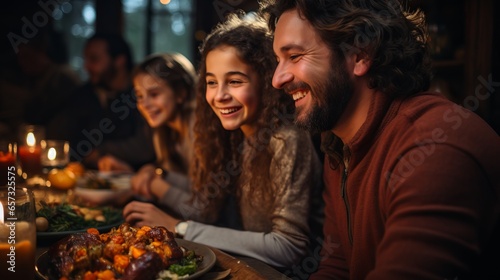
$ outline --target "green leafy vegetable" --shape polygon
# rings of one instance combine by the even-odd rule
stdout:
[[[98,227],[116,223],[122,220],[121,210],[109,207],[104,207],[88,208],[94,211],[98,209],[102,211],[102,216],[104,216],[104,221],[99,221],[94,219],[86,220],[82,214],[75,210],[75,206],[66,203],[50,205],[41,200],[41,207],[37,212],[37,217],[45,217],[49,222],[48,232],[56,232],[78,230],[94,227]]]
[[[176,264],[172,264],[168,269],[169,271],[178,275],[179,276],[189,275],[195,273],[198,267],[198,265],[201,261],[202,260],[202,256],[196,256],[194,252],[192,251],[187,251],[185,257],[181,259],[180,263]]]
[[[188,275],[189,274],[193,274],[195,271],[196,273],[197,265],[196,263],[191,263],[189,264],[184,265],[176,264],[172,264],[169,268],[170,271],[180,276]]]

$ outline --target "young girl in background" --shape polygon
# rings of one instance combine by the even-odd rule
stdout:
[[[153,141],[156,157],[156,162],[142,166],[131,179],[133,194],[142,199],[156,201],[160,204],[164,194],[173,187],[172,194],[177,188],[189,191],[188,169],[192,156],[195,93],[195,71],[193,66],[185,56],[175,53],[164,53],[150,56],[134,69],[133,78],[138,110],[146,120],[153,132]],[[115,170],[132,171],[131,167],[111,156],[100,158],[99,165],[101,171]],[[162,203],[167,207],[168,203]]]
[[[142,167],[132,179],[132,186],[135,193],[150,199],[161,199],[166,191],[171,187],[189,188],[187,177],[189,164],[192,157],[192,143],[193,139],[192,130],[194,122],[195,70],[189,60],[180,54],[162,54],[148,58],[135,69],[133,81],[137,99],[138,109],[153,129],[153,139],[157,160],[155,165],[149,164]]]
[[[310,192],[320,181],[321,166],[308,134],[291,125],[293,118],[293,99],[272,87],[271,81],[276,62],[272,49],[272,39],[268,34],[266,26],[260,19],[246,21],[234,16],[226,22],[217,26],[205,40],[201,48],[201,60],[195,125],[194,160],[191,171],[192,177],[192,194],[177,198],[181,219],[169,215],[150,204],[135,201],[125,207],[124,214],[126,221],[142,225],[163,225],[188,240],[205,244],[233,253],[249,256],[279,267],[288,267],[296,263],[306,254],[309,231],[308,223]],[[232,197],[236,199],[236,206],[232,211],[227,209]],[[226,218],[237,212],[236,222]],[[224,227],[219,226],[222,219],[227,222]]]

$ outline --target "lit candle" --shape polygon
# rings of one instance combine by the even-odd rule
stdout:
[[[34,132],[30,132],[27,134],[26,141],[27,145],[30,147],[34,147],[36,143],[36,139],[33,133]]]
[[[34,279],[35,252],[36,248],[36,237],[35,212],[33,194],[26,189],[18,188],[14,193],[7,195],[8,192],[0,193],[0,268],[0,279]],[[15,216],[11,210],[15,202]]]
[[[0,226],[4,224],[4,216],[3,205],[1,201],[0,202]]]
[[[57,140],[45,140],[41,142],[42,152],[42,156],[41,161],[43,168],[48,170],[44,170],[44,172],[48,171],[52,168],[64,168],[67,164],[69,160],[69,144],[67,141]]]
[[[29,132],[26,137],[26,145],[20,146],[18,151],[22,169],[26,174],[28,178],[37,175],[41,174],[42,169],[41,162],[41,148],[36,144],[36,140],[35,136],[33,132]]]
[[[45,167],[43,168],[48,167],[50,168],[55,167],[59,167],[60,164],[61,166],[60,160],[57,160],[57,153],[56,148],[52,147],[51,147],[43,153],[45,154],[42,157],[42,165]]]
[[[55,160],[57,153],[55,149],[56,148],[51,147],[49,150],[47,155],[48,159],[52,161]]]
[[[14,277],[17,279],[34,279],[35,247],[29,240],[23,240],[12,244],[4,243],[0,243],[0,263],[2,263],[2,268],[0,272],[0,279],[14,279]],[[12,262],[10,255],[15,255],[15,259]],[[11,268],[10,270],[7,268]]]

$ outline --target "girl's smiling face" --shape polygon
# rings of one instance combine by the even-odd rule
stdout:
[[[167,124],[176,118],[178,109],[178,101],[176,98],[172,88],[164,81],[158,77],[147,74],[138,74],[134,79],[134,84],[137,100],[138,109],[147,121],[150,126],[154,128]]]
[[[237,49],[231,46],[224,45],[216,48],[209,52],[206,58],[206,99],[208,103],[219,118],[223,126],[227,130],[235,130],[240,128],[247,138],[255,132],[260,103],[260,95],[259,76],[250,66],[240,59]]]

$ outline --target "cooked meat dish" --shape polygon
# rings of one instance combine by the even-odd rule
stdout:
[[[90,229],[85,233],[73,234],[59,241],[51,247],[48,252],[51,261],[50,274],[60,279],[83,279],[87,280],[96,279],[155,279],[159,272],[178,262],[184,257],[185,249],[181,248],[175,241],[174,234],[163,227],[133,227],[125,222],[116,229],[112,229],[109,233],[100,233],[95,229]]]

